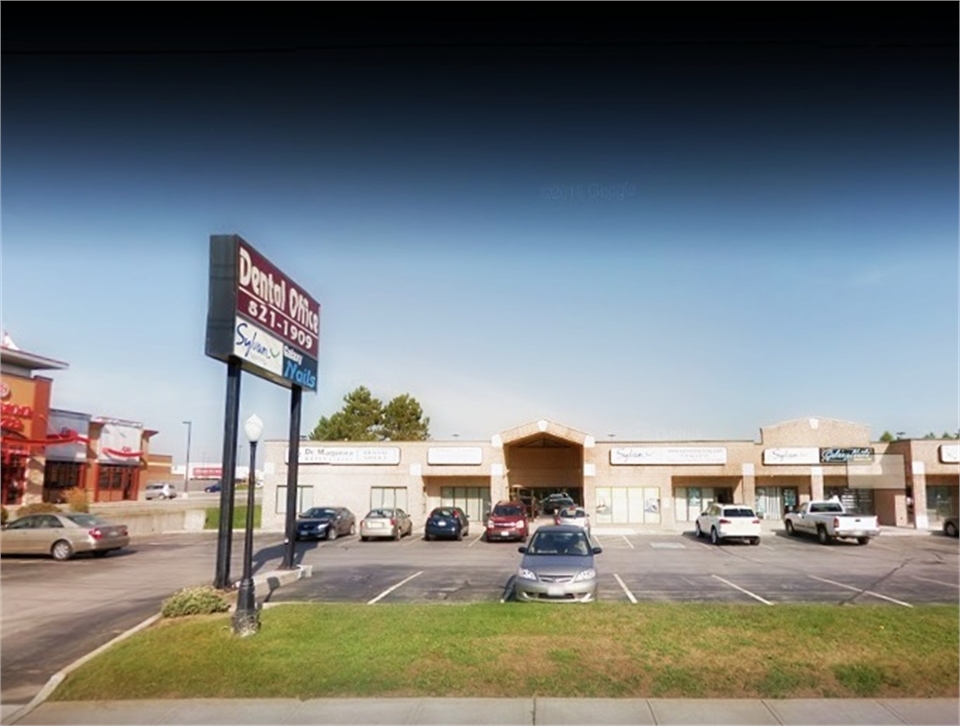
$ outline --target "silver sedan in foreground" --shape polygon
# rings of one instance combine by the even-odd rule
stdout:
[[[576,602],[585,603],[595,601],[598,587],[594,556],[602,552],[602,548],[591,544],[589,537],[582,527],[574,525],[546,525],[538,528],[527,546],[517,548],[523,555],[515,581],[515,593],[518,601],[533,602]]]

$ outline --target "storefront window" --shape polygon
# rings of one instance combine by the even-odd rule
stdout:
[[[66,496],[69,489],[82,486],[82,477],[83,465],[79,463],[51,461],[48,460],[45,466],[43,496],[44,501],[56,503],[62,503],[66,501]]]
[[[951,488],[944,486],[933,486],[927,488],[927,512],[928,518],[932,524],[941,522],[947,517],[953,514],[953,503],[951,497]]]
[[[125,499],[133,499],[137,480],[137,468],[129,466],[103,465],[100,468],[98,483],[98,501],[109,501]]]

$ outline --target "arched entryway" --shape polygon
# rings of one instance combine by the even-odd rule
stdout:
[[[503,447],[507,490],[511,499],[523,501],[532,511],[539,513],[541,502],[549,495],[555,493],[566,493],[577,503],[583,505],[585,496],[584,479],[584,445],[592,445],[592,439],[584,434],[551,422],[541,420],[535,423],[519,427],[500,435]]]

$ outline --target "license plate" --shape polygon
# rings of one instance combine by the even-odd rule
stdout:
[[[372,528],[383,528],[384,524],[385,523],[379,522],[371,522],[367,525]]]
[[[437,526],[442,527],[446,526],[447,523],[444,521],[439,521],[438,523],[437,521]]]
[[[560,597],[563,593],[563,589],[559,587],[552,586],[547,588],[547,595],[553,597]]]

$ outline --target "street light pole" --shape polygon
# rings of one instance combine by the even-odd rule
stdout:
[[[190,452],[192,428],[192,421],[182,421],[187,427],[186,456],[184,478],[184,493],[186,494],[189,486],[190,472]]]
[[[243,637],[254,634],[260,629],[259,614],[255,599],[255,587],[252,576],[252,559],[255,493],[255,473],[257,444],[263,428],[263,422],[254,414],[245,423],[244,430],[250,444],[250,458],[248,478],[247,505],[243,562],[243,575],[239,586],[236,610],[233,617],[233,632]]]

